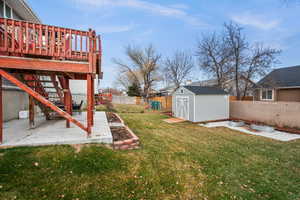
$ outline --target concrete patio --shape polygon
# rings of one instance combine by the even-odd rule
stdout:
[[[96,112],[94,125],[90,139],[87,137],[86,132],[71,123],[71,127],[66,129],[66,124],[64,119],[53,120],[47,121],[44,118],[40,117],[36,119],[36,128],[30,130],[28,124],[28,119],[14,120],[4,123],[4,141],[0,148],[10,147],[15,146],[39,146],[48,145],[71,144],[101,143],[111,144],[113,140],[111,132],[108,123],[105,112]],[[86,124],[86,112],[74,114],[74,117],[79,121]]]

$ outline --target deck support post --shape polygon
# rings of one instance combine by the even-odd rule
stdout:
[[[94,125],[94,121],[95,107],[95,98],[94,91],[95,85],[94,78],[92,78],[91,94],[92,96],[92,123],[91,121],[92,125],[93,127]]]
[[[2,77],[0,74],[0,144],[4,143],[3,142],[3,111],[2,96]]]
[[[88,136],[92,135],[91,134],[91,129],[93,125],[92,120],[93,122],[93,115],[92,98],[92,83],[93,79],[91,74],[87,74],[87,122]]]
[[[65,109],[67,113],[71,115],[71,96],[69,86],[69,79],[65,77],[64,80],[64,99]],[[68,120],[66,120],[66,127],[69,128],[70,128],[70,121]]]
[[[35,104],[34,100],[32,96],[29,96],[29,125],[30,129],[33,129],[35,126],[35,121],[34,117],[35,113],[35,109],[33,108],[35,108]]]

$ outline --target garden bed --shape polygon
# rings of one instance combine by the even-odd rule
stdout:
[[[128,127],[124,126],[122,127],[111,127],[111,130],[113,138],[113,145],[114,149],[127,150],[138,149],[139,147],[139,139]]]
[[[106,113],[107,117],[113,138],[113,148],[116,149],[125,150],[138,149],[139,147],[139,138],[126,126],[125,126],[124,122],[118,114],[110,112],[108,112]]]
[[[132,135],[129,133],[125,127],[111,127],[111,131],[113,136],[113,140],[114,142],[116,141],[120,141],[130,139],[132,139]]]
[[[106,114],[108,122],[111,123],[122,123],[122,121],[117,114],[111,112],[107,112]]]

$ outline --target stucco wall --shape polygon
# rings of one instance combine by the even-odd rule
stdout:
[[[195,117],[195,122],[209,121],[218,120],[228,119],[229,117],[229,96],[227,95],[197,95],[196,98],[195,104],[196,108]]]
[[[28,95],[24,92],[20,90],[16,89],[13,89],[3,88],[3,113],[4,121],[8,121],[13,119],[17,119],[19,115],[19,111],[24,110],[28,110]]]
[[[300,102],[274,102],[252,101],[230,101],[230,117],[253,121],[261,122],[267,124],[271,125],[275,125],[281,127],[300,128]]]

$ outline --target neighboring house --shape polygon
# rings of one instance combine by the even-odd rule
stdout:
[[[241,88],[240,91],[243,91],[247,82],[248,86],[248,88],[249,88],[246,93],[245,96],[252,96],[253,94],[253,89],[255,85],[256,84],[252,81],[243,76],[241,76],[239,80],[239,87]],[[223,87],[226,92],[227,92],[232,96],[236,96],[236,91],[235,80],[233,79],[229,79],[223,83]],[[217,87],[218,85],[217,79],[209,79],[211,80],[207,80],[194,82],[188,85],[195,86],[202,86]],[[243,95],[242,93],[241,95]]]
[[[176,87],[174,86],[167,86],[167,87],[160,89],[157,95],[158,96],[171,96],[174,92],[176,89]]]
[[[18,118],[19,111],[28,109],[28,95],[10,82],[3,78],[3,98],[4,108],[3,112],[4,122],[9,120]],[[0,18],[8,18],[12,19],[28,21],[37,23],[41,22],[38,16],[35,14],[26,1],[22,0],[0,0]]]
[[[194,122],[211,121],[229,119],[229,97],[227,93],[222,89],[214,87],[190,86],[182,86],[175,91],[172,96],[172,109],[174,116],[180,118]]]
[[[287,101],[300,102],[300,66],[296,66],[292,67],[280,68],[274,70],[257,83],[255,94],[255,100],[262,101]]]

